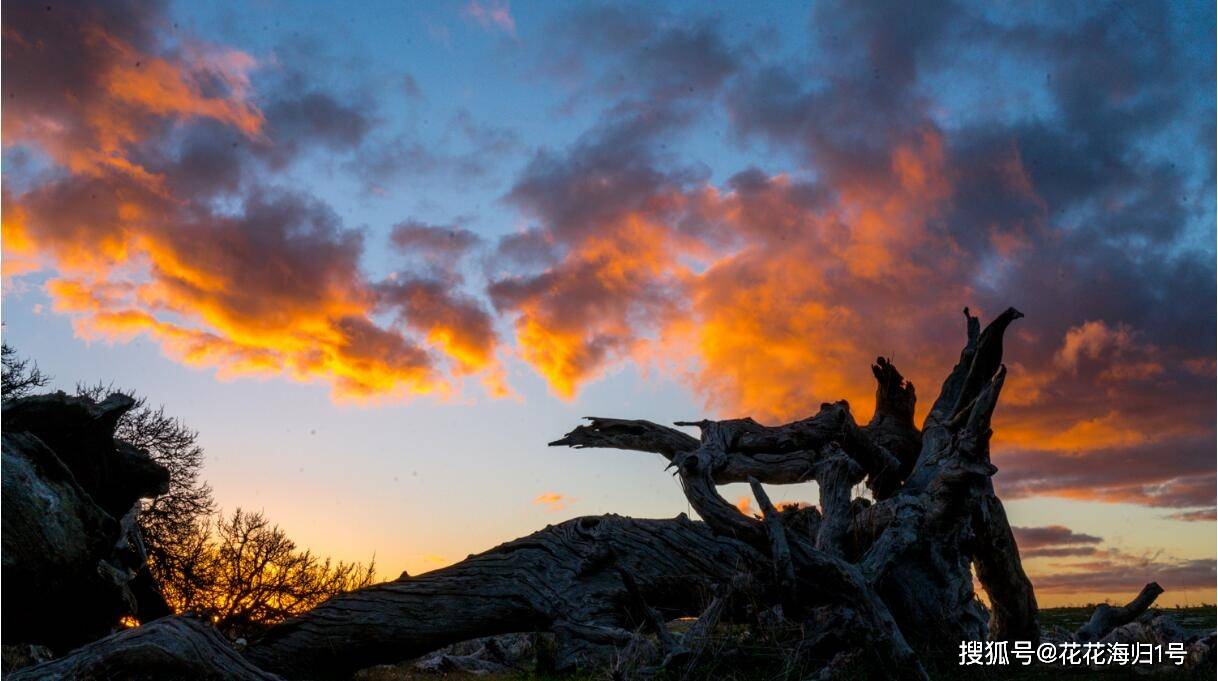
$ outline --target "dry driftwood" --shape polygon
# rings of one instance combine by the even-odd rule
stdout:
[[[1073,638],[1077,641],[1083,643],[1099,641],[1115,629],[1134,621],[1149,609],[1157,598],[1164,590],[1156,581],[1147,584],[1133,600],[1121,607],[1114,607],[1107,604],[1099,605],[1087,623],[1075,632]]]
[[[673,520],[641,520],[606,515],[572,520],[508,543],[444,569],[367,588],[335,597],[303,616],[275,627],[248,647],[247,657],[258,666],[290,678],[342,677],[365,667],[416,657],[458,641],[518,631],[553,631],[557,640],[557,665],[561,670],[602,661],[611,650],[628,644],[637,616],[629,606],[633,596],[621,573],[629,572],[635,591],[653,608],[669,619],[699,612],[717,584],[728,583],[739,574],[765,569],[768,558],[746,543],[714,534],[706,525],[681,516]]]
[[[1139,667],[1139,672],[1177,672],[1182,669],[1199,678],[1212,678],[1214,674],[1216,643],[1214,630],[1192,630],[1182,627],[1171,617],[1151,609],[1155,601],[1165,590],[1157,583],[1152,582],[1145,585],[1138,595],[1125,605],[1117,607],[1106,604],[1099,605],[1085,624],[1074,632],[1068,633],[1056,630],[1054,638],[1057,642],[1065,641],[1084,644],[1095,643],[1154,644],[1166,649],[1171,644],[1178,644],[1184,653],[1183,663],[1178,666],[1173,662],[1157,666],[1143,665]]]
[[[120,632],[76,650],[66,657],[19,670],[7,677],[13,681],[42,681],[87,679],[94,680],[163,679],[189,679],[203,681],[276,681],[278,677],[255,667],[234,650],[214,628],[197,620],[181,617],[167,617],[145,625]]]

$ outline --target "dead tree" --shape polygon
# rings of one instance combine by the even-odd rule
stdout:
[[[184,618],[168,618],[91,643],[62,659],[21,671],[21,678],[126,676],[151,670],[176,678],[343,678],[362,668],[414,658],[455,643],[512,632],[547,631],[555,635],[555,665],[560,669],[612,665],[615,676],[637,679],[663,670],[685,679],[706,658],[719,623],[736,621],[766,632],[793,632],[788,669],[817,678],[926,679],[925,662],[955,652],[960,642],[986,639],[1039,640],[1036,600],[991,477],[996,471],[989,459],[990,422],[1003,385],[1002,335],[1020,313],[1010,308],[983,330],[966,308],[967,342],[920,429],[914,425],[915,390],[889,361],[880,357],[872,368],[878,383],[874,416],[867,425],[858,426],[845,402],[826,404],[813,417],[772,428],[748,419],[683,423],[700,428],[700,437],[646,421],[594,418],[551,445],[627,449],[659,454],[669,462],[702,523],[688,519],[646,520],[610,516],[577,518],[507,543],[442,570],[351,591],[272,628],[238,655],[212,628]],[[1141,636],[1188,642],[1190,659],[1213,661],[1214,636],[1195,636],[1147,610],[1161,590],[1155,583],[1122,609],[1102,606],[1085,627],[1064,637],[1077,642]],[[776,510],[763,485],[815,481],[820,487],[820,508]],[[720,496],[717,485],[748,481],[763,515],[747,516]],[[683,635],[668,631],[667,621],[692,614],[698,618]],[[973,591],[974,571],[992,606],[987,612]],[[870,499],[851,496],[860,482],[871,490]],[[477,659],[445,659],[478,666]]]
[[[659,454],[669,462],[702,524],[685,519],[645,521],[614,517],[577,519],[504,545],[444,570],[363,589],[331,600],[303,616],[274,628],[247,650],[247,657],[261,668],[289,677],[344,674],[362,667],[418,655],[459,640],[513,631],[550,630],[559,637],[561,663],[570,667],[630,641],[632,627],[699,612],[711,604],[725,617],[748,617],[739,612],[722,613],[731,593],[743,593],[803,629],[803,651],[827,676],[868,662],[872,673],[889,678],[925,678],[921,659],[954,652],[962,639],[1039,639],[1036,602],[1001,503],[994,493],[989,452],[990,422],[1005,379],[1002,339],[1008,325],[1023,315],[1012,307],[983,329],[966,308],[966,344],[920,429],[914,425],[915,390],[890,361],[880,357],[871,368],[878,382],[874,415],[867,425],[857,424],[846,401],[827,403],[814,416],[781,426],[765,426],[749,418],[675,424],[699,428],[700,438],[649,421],[593,418],[551,445],[625,449]],[[763,484],[818,483],[821,508],[779,513],[768,500]],[[749,481],[764,517],[747,516],[719,495],[717,485]],[[973,569],[993,606],[988,613],[973,591]],[[851,497],[853,488],[865,482],[873,499]],[[716,588],[727,597],[711,600]]]

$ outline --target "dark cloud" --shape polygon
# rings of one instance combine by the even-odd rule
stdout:
[[[8,143],[30,143],[73,172],[97,174],[109,168],[136,174],[141,170],[125,164],[128,155],[144,152],[140,143],[148,136],[168,134],[173,118],[217,121],[250,138],[262,128],[262,114],[245,98],[252,61],[240,53],[218,49],[207,55],[179,51],[163,46],[157,36],[158,19],[165,6],[122,2],[102,2],[84,6],[66,5],[47,11],[42,4],[19,4],[6,13],[4,24],[9,31],[4,47],[5,115],[3,134]]]
[[[474,160],[463,162],[439,156],[434,150],[408,135],[398,135],[386,141],[381,141],[362,150],[357,156],[346,164],[345,169],[355,174],[371,194],[383,194],[395,184],[409,178],[440,173],[462,175],[482,175],[484,168]]]
[[[1033,580],[1036,590],[1041,593],[1128,593],[1130,600],[1150,581],[1156,582],[1169,591],[1192,589],[1212,590],[1216,581],[1215,562],[1211,559],[1182,560],[1167,562],[1155,562],[1148,559],[1140,561],[1112,560],[1099,560],[1072,565],[1072,571],[1034,575]]]
[[[1058,450],[1028,451],[1002,451],[994,457],[1000,471],[996,478],[996,485],[1004,496],[1014,498],[1037,495],[1059,495],[1085,499],[1098,499],[1173,508],[1212,506],[1215,500],[1215,484],[1213,460],[1213,440],[1205,437],[1150,440],[1144,443],[1071,452]]]
[[[501,237],[498,242],[496,248],[496,253],[500,261],[508,264],[529,267],[543,266],[553,264],[557,259],[556,247],[552,240],[540,229],[530,229]]]
[[[546,69],[563,80],[579,84],[574,95],[576,101],[592,99],[631,100],[668,107],[715,98],[723,84],[753,57],[743,36],[736,42],[729,41],[712,18],[688,14],[668,14],[658,8],[617,4],[582,5],[555,19],[550,31],[556,38],[547,50]]]
[[[489,180],[494,176],[498,164],[519,151],[522,146],[517,133],[513,129],[478,122],[468,111],[460,111],[451,121],[447,131],[437,143],[424,142],[413,129],[393,135],[370,138],[342,167],[358,178],[369,193],[380,195],[399,184],[409,180],[414,183],[444,181],[464,184]]]
[[[173,178],[176,192],[205,200],[214,196],[233,195],[256,179],[257,164],[252,162],[256,154],[264,153],[265,146],[246,137],[215,121],[200,121],[182,132],[176,149],[153,149],[142,158],[142,163],[161,176]],[[286,162],[288,154],[281,154],[280,158]],[[299,140],[295,147],[300,150]]]
[[[576,242],[584,236],[613,226],[624,216],[662,201],[666,194],[693,186],[706,179],[707,169],[694,165],[679,165],[656,148],[656,138],[689,121],[684,114],[659,107],[630,112],[615,110],[563,152],[542,149],[534,155],[507,195],[507,200],[541,223],[564,243]]]
[[[930,103],[918,89],[920,69],[933,52],[949,49],[944,36],[968,16],[948,3],[822,3],[815,6],[810,23],[814,52],[804,61],[762,64],[755,71],[736,80],[727,92],[727,107],[737,134],[747,138],[756,136],[787,149],[793,144],[800,154],[814,162],[818,170],[846,182],[855,176],[870,177],[889,166],[889,150],[925,125]]]
[[[1038,549],[1061,545],[1098,544],[1102,541],[1101,537],[1076,532],[1066,527],[1058,525],[1030,527],[1011,527],[1017,541],[1022,549]]]
[[[400,323],[407,328],[424,336],[431,343],[438,346],[455,361],[457,371],[464,374],[484,371],[495,364],[495,352],[497,340],[490,315],[479,302],[468,296],[456,293],[448,282],[437,280],[395,278],[377,285],[378,304],[383,308],[396,311]],[[493,392],[506,393],[508,388],[502,382],[502,377],[493,372],[486,377]]]
[[[268,148],[275,159],[286,162],[296,155],[302,142],[335,151],[348,151],[358,148],[372,127],[372,123],[368,116],[355,105],[340,101],[330,94],[322,92],[311,92],[277,100],[264,107],[264,113],[267,119],[267,134],[271,143]]]
[[[450,124],[450,128],[459,132],[466,142],[474,149],[474,153],[483,157],[499,158],[518,149],[521,145],[521,141],[517,132],[509,128],[478,122],[467,109],[461,109],[454,116]]]
[[[1203,509],[1205,510],[1179,512],[1171,514],[1169,517],[1173,519],[1191,522],[1213,522],[1216,518],[1216,508]]]
[[[414,220],[407,220],[394,225],[390,234],[390,242],[398,249],[405,253],[422,252],[429,255],[441,257],[447,260],[459,258],[480,242],[480,238],[475,233],[456,225],[433,225]]]
[[[1212,560],[1185,560],[1158,553],[1137,555],[1113,548],[1103,547],[1101,537],[1076,532],[1064,526],[1052,525],[1037,527],[1012,527],[1022,559],[1034,561],[1028,571],[1039,593],[1112,593],[1129,592],[1131,598],[1148,581],[1156,581],[1170,591],[1204,588],[1212,589],[1215,579],[1215,567]]]
[[[515,316],[518,338],[528,338],[522,351],[561,395],[572,396],[577,386],[603,369],[608,363],[628,356],[642,336],[639,327],[668,317],[685,296],[679,281],[672,279],[669,264],[686,240],[679,230],[674,235],[668,224],[680,224],[686,201],[683,192],[706,181],[706,168],[680,164],[655,147],[656,138],[689,121],[687,113],[660,106],[614,109],[566,151],[541,150],[533,156],[505,198],[539,224],[525,232],[504,237],[497,250],[516,264],[543,263],[551,266],[539,272],[509,267],[489,283],[488,293],[497,311]]]
[[[1054,525],[1038,527],[1011,527],[1020,548],[1020,554],[1023,559],[1042,558],[1060,558],[1093,556],[1101,551],[1097,546],[1103,541],[1101,537],[1075,532],[1063,526]]]
[[[1098,548],[1090,546],[1052,546],[1041,548],[1021,551],[1021,558],[1025,560],[1035,558],[1059,558],[1082,557],[1092,556],[1100,552]]]
[[[402,76],[401,81],[402,92],[410,101],[417,101],[423,98],[423,94],[421,89],[413,75],[407,73]]]

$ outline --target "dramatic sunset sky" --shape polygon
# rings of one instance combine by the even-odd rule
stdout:
[[[1011,304],[1027,314],[1007,334],[1009,377],[995,420],[996,479],[1043,605],[1127,598],[1149,579],[1164,584],[1163,604],[1215,602],[1215,16],[1212,2],[885,3],[885,10],[854,2],[606,5],[465,0],[454,2],[13,2],[3,2],[3,338],[54,376],[58,387],[102,380],[134,388],[199,430],[218,503],[264,511],[302,545],[344,559],[376,559],[383,576],[426,571],[569,517],[610,512],[659,518],[687,510],[683,496],[658,455],[545,447],[589,414],[671,420],[751,415],[768,423],[810,415],[824,401],[848,398],[860,422],[871,417],[874,356],[887,355],[918,387],[920,420],[963,345],[965,304],[987,320]],[[772,488],[775,500],[816,501],[814,486]]]

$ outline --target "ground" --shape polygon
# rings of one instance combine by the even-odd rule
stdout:
[[[929,670],[934,681],[1047,681],[1059,679],[1075,679],[1098,678],[1104,681],[1145,680],[1147,676],[1130,668],[1104,673],[1056,667],[1017,667],[998,668],[946,666],[940,669]],[[498,675],[449,674],[445,675],[421,674],[412,671],[410,665],[390,666],[362,671],[356,678],[360,681],[433,681],[439,677],[449,681],[588,681],[611,678],[608,674],[587,674],[559,676],[526,672]],[[755,664],[720,664],[706,670],[700,677],[732,681],[779,681],[785,678],[782,669],[760,668]],[[1042,609],[1040,613],[1041,626],[1046,630],[1058,627],[1073,631],[1086,622],[1096,607],[1092,606]],[[1202,630],[1214,630],[1217,611],[1213,605],[1187,608],[1166,608],[1159,611],[1171,616],[1185,628]],[[1195,678],[1191,675],[1166,673],[1153,677],[1154,681],[1172,681]]]

